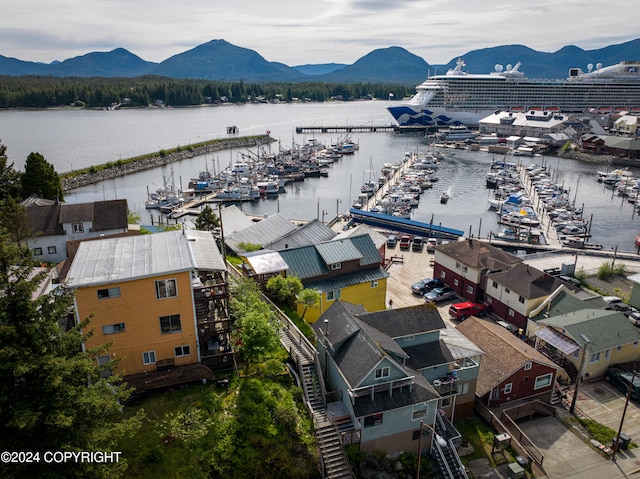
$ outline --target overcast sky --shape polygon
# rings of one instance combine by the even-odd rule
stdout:
[[[237,46],[255,50],[267,60],[285,63],[290,66],[333,62],[350,64],[375,49],[399,45],[431,64],[443,64],[471,50],[509,44],[522,44],[539,51],[553,52],[567,45],[574,45],[589,51],[640,37],[637,20],[640,9],[639,0],[620,0],[611,4],[598,0],[528,0],[208,0],[5,0],[1,8],[0,55],[27,61],[49,62],[73,57],[96,51],[108,51],[121,47],[148,61],[159,62],[214,39],[223,39]],[[496,59],[496,61],[517,61],[513,59]]]

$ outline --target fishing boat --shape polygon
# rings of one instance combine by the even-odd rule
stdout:
[[[552,113],[560,111],[586,113],[601,108],[609,108],[613,111],[624,104],[628,110],[640,107],[640,61],[625,61],[609,66],[588,64],[586,73],[580,68],[570,68],[566,79],[527,79],[520,70],[521,63],[505,66],[497,64],[493,72],[486,74],[467,73],[464,69],[466,65],[462,59],[458,59],[455,66],[444,74],[432,76],[416,87],[416,94],[406,103],[386,108],[400,126],[440,126],[460,124],[477,127],[480,120],[492,114],[497,110],[513,111],[517,108],[526,111],[542,109]]]
[[[441,204],[445,204],[449,201],[450,197],[448,193],[444,192],[443,192],[440,197],[440,202]]]

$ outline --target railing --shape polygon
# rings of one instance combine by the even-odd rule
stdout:
[[[439,411],[437,411],[436,418],[438,425],[442,428],[444,439],[450,441],[456,449],[461,445],[462,441],[462,437],[460,433],[448,419],[448,418]]]
[[[531,441],[527,437],[528,444],[524,445],[521,441],[521,438],[526,436],[517,433],[513,435],[511,428],[503,423],[500,419],[477,398],[476,398],[474,406],[476,412],[487,421],[487,423],[499,433],[508,433],[512,438],[511,446],[521,455],[528,458],[537,464],[538,467],[542,468],[544,456]]]

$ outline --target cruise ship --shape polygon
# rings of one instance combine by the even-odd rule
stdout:
[[[400,126],[436,126],[458,124],[477,126],[480,120],[498,110],[525,112],[531,110],[561,111],[567,113],[592,113],[604,114],[623,111],[640,112],[640,61],[626,61],[604,68],[599,62],[595,67],[590,63],[585,73],[579,68],[571,68],[567,79],[546,80],[526,78],[519,69],[521,64],[503,66],[498,64],[494,72],[487,74],[474,74],[464,71],[465,63],[459,58],[455,67],[443,75],[434,75],[416,87],[416,94],[407,102],[397,106],[389,106],[388,110]]]

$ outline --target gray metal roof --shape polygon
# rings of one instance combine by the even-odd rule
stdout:
[[[203,271],[226,271],[226,265],[216,242],[211,233],[207,231],[191,230],[184,230],[184,234],[188,242],[188,246],[195,263],[196,269]]]
[[[286,249],[294,248],[316,244],[331,240],[336,236],[335,232],[325,224],[317,220],[314,220],[301,226],[295,230],[270,243],[265,243],[262,245],[264,248],[278,251]]]
[[[171,273],[190,271],[197,268],[198,260],[206,270],[218,263],[217,259],[209,258],[200,250],[208,246],[215,247],[214,238],[196,238],[195,242],[188,240],[184,231],[171,231],[163,233],[112,238],[81,243],[66,278],[70,287],[82,287],[119,282]],[[192,237],[201,235],[190,232]]]
[[[378,232],[372,228],[368,225],[364,224],[360,224],[356,226],[345,231],[342,231],[337,234],[335,238],[336,240],[341,239],[350,238],[361,235],[368,234],[371,238],[377,249],[385,245],[387,241],[387,237]]]
[[[229,234],[225,229],[225,242],[234,252],[239,252],[238,244],[242,243],[264,245],[272,242],[295,230],[296,226],[291,221],[281,214],[275,214],[253,224],[237,232]]]
[[[241,254],[247,261],[256,274],[268,274],[289,270],[288,266],[278,251],[264,250],[254,252]]]
[[[220,210],[221,222],[225,235],[232,235],[254,224],[254,222],[249,219],[246,214],[235,205],[230,205]],[[217,214],[217,211],[213,211]]]

